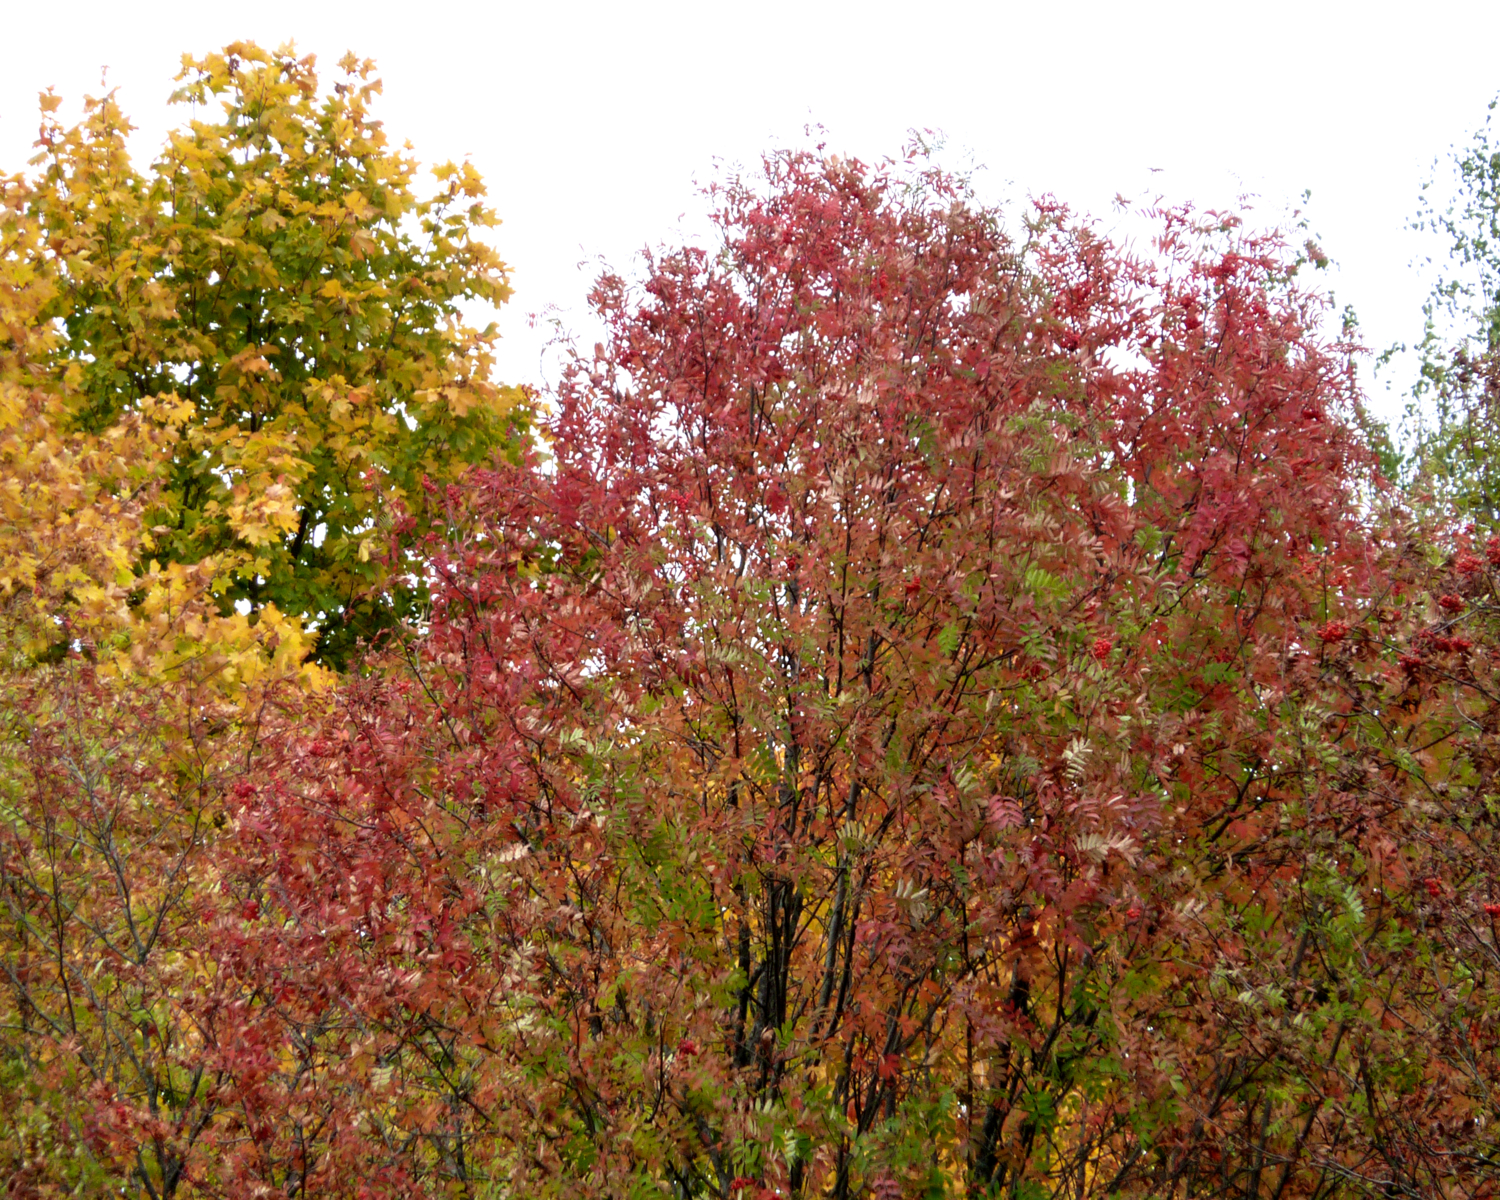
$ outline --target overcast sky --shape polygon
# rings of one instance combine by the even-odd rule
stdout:
[[[1280,223],[1310,188],[1310,222],[1340,267],[1330,279],[1338,303],[1354,305],[1370,347],[1416,336],[1426,284],[1419,260],[1435,249],[1405,229],[1434,161],[1474,130],[1500,86],[1500,4],[1206,3],[771,3],[461,3],[449,0],[348,4],[254,0],[243,4],[76,0],[65,5],[8,4],[0,44],[0,170],[20,169],[36,132],[36,92],[54,85],[74,112],[84,92],[98,93],[101,67],[140,129],[141,154],[155,150],[171,118],[165,104],[182,51],[203,52],[240,38],[275,46],[290,39],[331,67],[346,49],[377,60],[386,88],[375,114],[426,163],[469,156],[484,175],[503,219],[498,244],[513,270],[517,296],[501,320],[507,381],[537,381],[544,335],[527,327],[526,314],[552,308],[581,329],[583,297],[600,258],[627,269],[636,250],[701,225],[697,184],[714,177],[716,161],[753,164],[767,147],[800,143],[808,123],[824,126],[829,149],[870,159],[899,152],[911,128],[942,130],[950,159],[980,165],[979,190],[998,199],[1050,192],[1112,224],[1115,194],[1221,206],[1250,191],[1264,224]],[[1399,407],[1376,382],[1371,402],[1385,416]]]

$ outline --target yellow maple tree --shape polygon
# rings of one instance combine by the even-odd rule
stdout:
[[[34,173],[7,179],[0,210],[5,226],[9,342],[23,356],[27,387],[43,383],[56,399],[47,419],[57,430],[117,438],[138,419],[155,424],[156,486],[147,518],[152,553],[164,563],[216,562],[217,595],[255,617],[271,606],[317,634],[319,660],[340,666],[357,644],[419,608],[424,588],[410,552],[441,509],[430,499],[472,465],[515,443],[525,423],[525,392],[491,382],[494,328],[473,329],[460,311],[466,300],[498,305],[510,295],[504,265],[485,236],[496,223],[478,173],[468,163],[435,168],[436,194],[418,197],[418,163],[391,146],[369,107],[380,86],[371,62],[346,55],[330,92],[321,88],[314,58],[237,43],[203,58],[186,57],[172,101],[219,117],[194,119],[173,134],[149,170],[137,170],[126,151],[129,124],[112,96],[87,101],[83,122],[68,129],[55,118],[58,97],[46,93]]]

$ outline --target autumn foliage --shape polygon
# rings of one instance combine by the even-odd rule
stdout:
[[[408,563],[388,557],[392,501],[425,526],[424,479],[445,482],[509,443],[524,407],[520,392],[489,381],[493,331],[468,328],[458,309],[465,299],[501,303],[509,294],[504,265],[483,236],[498,220],[483,204],[483,183],[470,164],[438,166],[436,195],[418,196],[416,160],[392,149],[369,109],[379,88],[371,63],[347,56],[331,92],[321,91],[314,61],[241,44],[184,64],[172,101],[205,114],[174,134],[148,171],[137,170],[125,150],[129,124],[111,97],[89,101],[83,123],[69,130],[54,119],[60,97],[45,94],[36,173],[7,180],[0,198],[10,284],[29,308],[26,344],[11,343],[30,384],[53,393],[63,426],[99,434],[153,409],[176,433],[158,459],[149,515],[150,549],[162,562],[215,563],[219,593],[256,611],[269,604],[318,631],[321,661],[342,664],[356,644],[409,615],[420,601]]]
[[[11,670],[0,828],[0,1101],[13,1116],[0,1141],[14,1194],[854,1197],[1493,1196],[1497,1171],[1497,948],[1497,544],[1456,521],[1414,520],[1374,465],[1350,361],[1283,245],[1227,216],[1160,211],[1154,252],[1132,256],[1050,203],[1015,228],[922,158],[878,166],[789,152],[711,192],[719,244],[660,253],[636,282],[606,274],[591,297],[609,336],[569,362],[529,445],[428,483],[421,513],[391,510],[386,563],[420,560],[431,611],[324,693],[267,644],[234,690],[217,670],[127,671],[80,650]],[[80,557],[77,572],[146,574],[129,539]],[[196,436],[141,409],[150,437]]]

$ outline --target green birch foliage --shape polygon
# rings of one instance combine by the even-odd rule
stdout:
[[[1452,155],[1456,184],[1453,201],[1440,211],[1428,204],[1416,227],[1440,236],[1448,243],[1448,259],[1425,307],[1425,333],[1419,348],[1421,367],[1409,416],[1415,435],[1414,474],[1420,489],[1490,529],[1500,525],[1500,314],[1500,145],[1496,145],[1493,118],[1497,102],[1492,100],[1486,120],[1467,146]]]

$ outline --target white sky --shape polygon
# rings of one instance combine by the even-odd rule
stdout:
[[[753,4],[369,2],[253,0],[232,4],[133,0],[42,5],[8,0],[0,43],[0,171],[20,169],[36,131],[35,93],[55,85],[72,114],[83,92],[98,92],[101,66],[140,130],[141,153],[155,150],[170,119],[165,103],[182,51],[203,52],[243,38],[273,47],[289,39],[331,68],[346,49],[377,60],[386,88],[375,114],[426,163],[471,156],[505,222],[497,242],[513,270],[516,297],[502,317],[504,379],[537,382],[545,334],[529,328],[525,315],[555,306],[569,327],[587,329],[583,299],[600,257],[627,269],[636,250],[702,224],[695,182],[713,178],[716,160],[752,164],[767,147],[799,142],[808,122],[824,125],[830,149],[868,159],[899,152],[910,128],[941,129],[953,161],[981,164],[980,191],[995,198],[1050,192],[1113,223],[1112,197],[1187,199],[1208,208],[1252,191],[1264,224],[1279,223],[1311,188],[1310,221],[1340,268],[1329,278],[1338,302],[1358,310],[1367,344],[1376,349],[1418,335],[1427,279],[1414,263],[1436,250],[1404,228],[1434,161],[1479,125],[1500,84],[1500,3],[1143,3],[837,3],[820,0]],[[1393,417],[1401,403],[1377,380],[1371,396],[1376,412]]]

